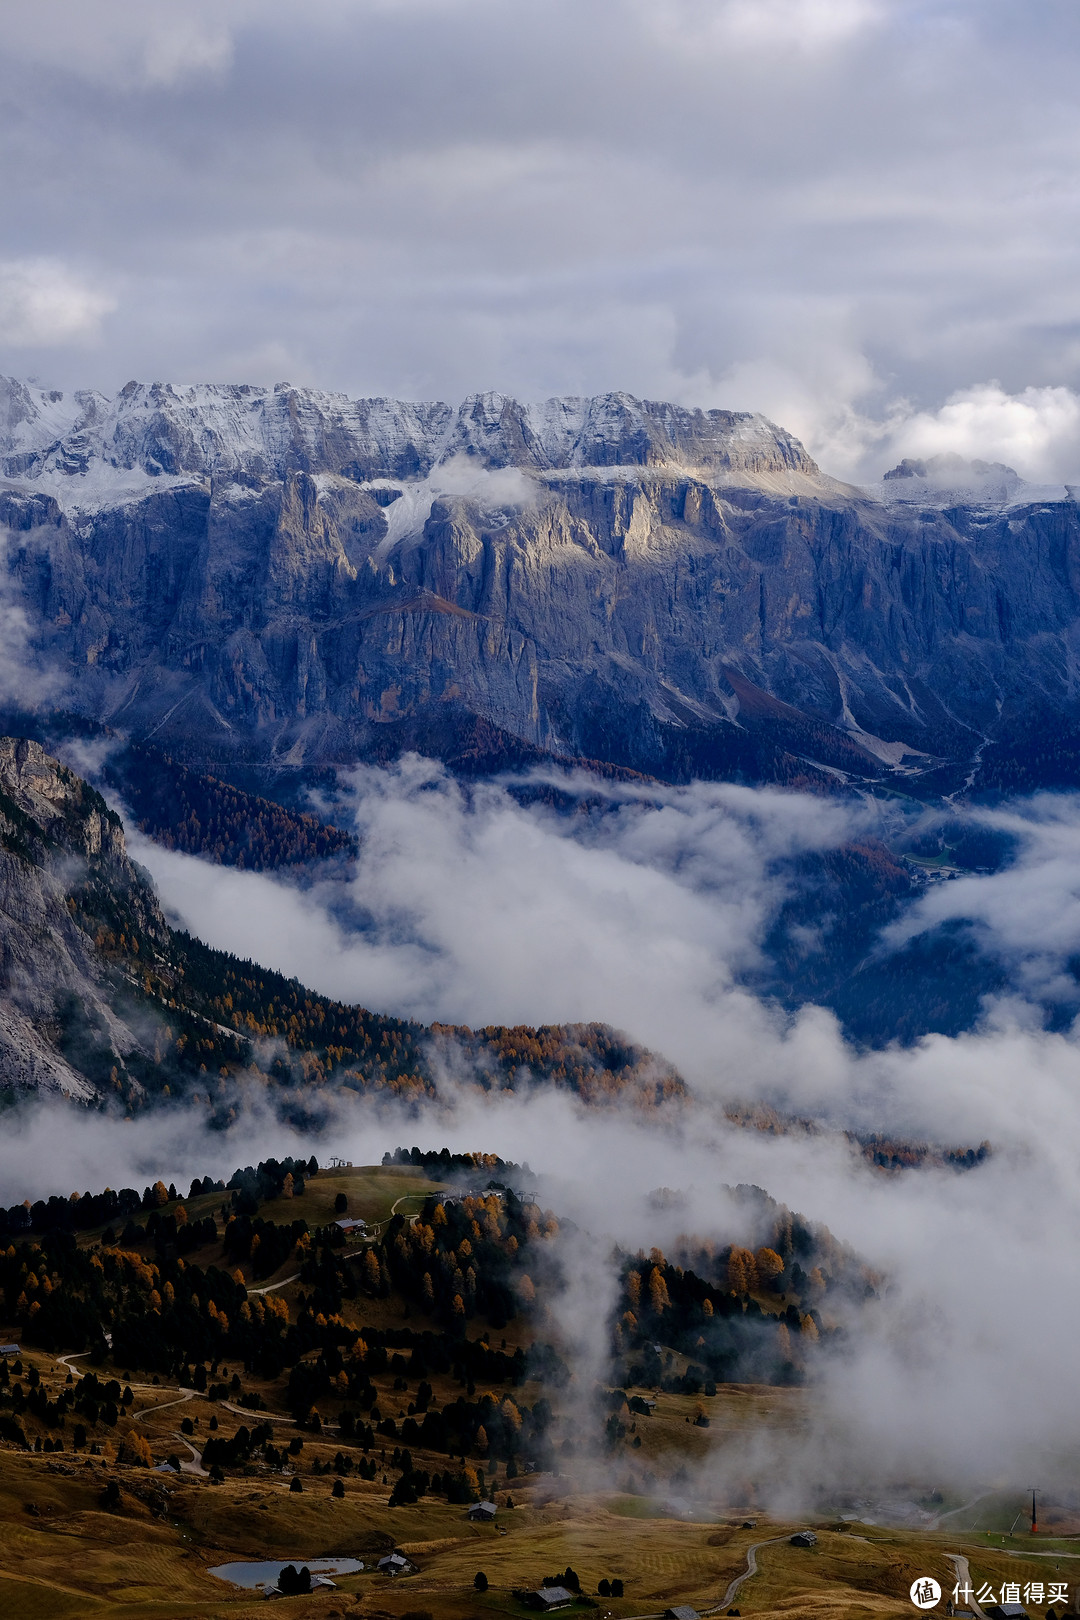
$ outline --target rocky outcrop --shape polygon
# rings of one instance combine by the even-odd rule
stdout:
[[[11,384],[0,398],[0,449],[9,478],[0,495],[0,518],[12,531],[7,560],[33,627],[37,654],[69,679],[70,701],[96,717],[222,758],[307,762],[381,755],[410,744],[445,753],[466,726],[487,725],[512,749],[600,759],[659,775],[775,775],[806,760],[849,777],[928,769],[941,758],[963,761],[1038,714],[1069,723],[1080,717],[1080,514],[1069,490],[1030,491],[1007,469],[979,465],[965,500],[955,500],[956,469],[910,464],[870,495],[825,478],[792,436],[751,414],[691,411],[616,395],[527,406],[490,394],[453,407],[344,399],[303,390],[129,385],[114,401],[82,394],[73,402]]]
[[[168,941],[168,931],[149,884],[128,859],[121,823],[92,788],[32,741],[0,737],[0,1091],[11,1094],[27,1090],[59,1092],[86,1103],[98,1097],[101,1089],[87,1076],[78,1049],[91,1040],[98,1049],[98,1062],[111,1051],[117,1062],[140,1048],[139,1038],[114,1010],[116,984],[100,948],[105,938],[121,935],[145,954]]]
[[[60,1094],[85,1105],[117,1105],[130,1113],[166,1100],[195,1102],[211,1122],[226,1127],[256,1094],[295,1129],[326,1121],[334,1093],[383,1092],[394,1099],[435,1097],[443,1072],[472,1072],[483,1090],[544,1083],[569,1088],[591,1105],[631,1099],[647,1108],[685,1095],[685,1085],[669,1064],[605,1025],[492,1028],[479,1032],[444,1024],[429,1026],[326,1000],[318,992],[168,928],[148,878],[128,858],[121,824],[93,788],[30,740],[0,737],[0,1109],[29,1093]]]

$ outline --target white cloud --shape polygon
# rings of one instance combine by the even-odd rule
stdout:
[[[909,913],[886,932],[887,942],[898,945],[947,923],[969,923],[983,947],[1007,965],[1015,991],[1037,1003],[1074,1005],[1080,997],[1080,985],[1072,969],[1080,957],[1080,801],[1075,794],[1046,793],[1016,805],[968,812],[974,821],[1016,839],[1016,860],[997,873],[959,878],[931,889]]]
[[[451,457],[434,469],[428,477],[406,483],[400,496],[386,511],[387,531],[377,553],[384,557],[403,540],[420,534],[430,514],[433,503],[441,496],[448,495],[463,497],[475,502],[489,513],[528,504],[535,498],[536,486],[524,473],[513,467],[490,470],[478,465],[463,453]]]
[[[1030,387],[1011,395],[996,380],[957,390],[935,411],[920,411],[905,416],[899,411],[885,427],[891,453],[924,457],[943,452],[954,452],[968,458],[1003,461],[1033,480],[1052,480],[1080,475],[1080,395],[1065,386]]]
[[[167,904],[209,942],[303,978],[327,994],[419,1018],[465,1024],[606,1020],[663,1053],[706,1089],[730,1092],[753,1075],[752,1050],[776,1020],[735,984],[736,975],[757,961],[761,938],[786,888],[774,866],[796,850],[836,846],[878,812],[723,784],[610,797],[610,812],[595,825],[522,809],[502,788],[478,787],[467,794],[437,765],[413,758],[390,771],[364,769],[356,775],[355,816],[363,853],[345,896],[338,884],[301,891],[270,877],[214,868],[136,840],[133,847],[154,875]]]
[[[996,380],[956,389],[937,409],[917,409],[907,398],[889,398],[865,354],[839,338],[834,342],[802,347],[804,352],[738,362],[718,383],[698,379],[684,391],[689,398],[711,404],[738,400],[740,407],[759,410],[797,434],[826,473],[855,481],[876,479],[905,456],[923,458],[951,452],[966,458],[1006,463],[1031,482],[1072,481],[1080,477],[1080,393],[1065,385],[1030,386],[1011,394]]]
[[[116,308],[116,299],[91,284],[60,262],[48,259],[0,260],[0,342],[15,347],[50,347],[90,341],[99,335],[102,319]]]
[[[739,408],[757,410],[797,435],[826,472],[843,479],[865,474],[879,455],[886,424],[868,414],[864,404],[881,393],[869,359],[839,333],[830,333],[828,322],[821,320],[812,335],[791,333],[781,356],[774,353],[736,363],[720,379],[703,390],[699,382],[694,392],[707,394],[703,403],[716,404],[739,401]]]

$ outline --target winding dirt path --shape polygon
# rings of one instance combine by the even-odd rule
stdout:
[[[259,1423],[263,1422],[296,1425],[298,1420],[288,1415],[275,1413],[264,1409],[254,1410],[237,1406],[223,1400],[218,1403],[224,1410],[244,1418],[250,1422]],[[322,1430],[337,1429],[337,1425],[324,1422]]]
[[[732,1580],[720,1602],[704,1612],[707,1614],[728,1608],[732,1603],[741,1586],[759,1571],[756,1556],[758,1549],[766,1545],[783,1543],[791,1540],[789,1535],[764,1539],[752,1544],[747,1550],[747,1569]]]
[[[56,1363],[70,1373],[74,1373],[71,1363],[79,1359],[83,1359],[90,1354],[88,1352],[68,1354],[56,1357]]]
[[[202,1453],[188,1438],[174,1431],[175,1438],[191,1452],[191,1460],[181,1461],[180,1467],[182,1472],[205,1478],[209,1477],[208,1472],[202,1466]]]
[[[247,1289],[248,1295],[264,1295],[276,1290],[283,1288],[298,1280],[301,1274],[297,1272],[279,1282],[260,1288],[251,1288]]]
[[[163,1402],[155,1406],[143,1408],[136,1416],[141,1420],[147,1416],[152,1415],[178,1404],[184,1404],[196,1398],[196,1391],[189,1389],[180,1388],[175,1399]],[[144,1390],[161,1386],[133,1385],[133,1390],[137,1388]]]

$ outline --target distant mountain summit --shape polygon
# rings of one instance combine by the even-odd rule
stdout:
[[[697,411],[617,394],[525,404],[491,393],[453,405],[351,399],[307,389],[129,384],[112,400],[91,391],[70,397],[9,380],[0,385],[0,521],[8,527],[10,587],[29,620],[32,654],[62,676],[68,706],[272,791],[279,774],[420,749],[469,771],[575,758],[681,781],[697,775],[822,786],[897,776],[926,791],[1080,779],[1080,706],[1075,651],[1080,630],[1080,522],[1071,490],[1028,486],[1007,466],[947,457],[905,461],[872,489],[856,489],[824,476],[793,435],[752,413]]]
[[[90,487],[127,472],[154,478],[233,474],[281,478],[292,472],[341,475],[354,480],[424,478],[440,465],[464,456],[487,470],[513,467],[532,472],[588,467],[686,465],[710,472],[817,473],[817,468],[796,438],[758,414],[693,410],[616,393],[590,398],[555,398],[539,404],[523,404],[494,392],[469,397],[458,407],[377,399],[357,401],[307,388],[128,383],[114,399],[89,391],[67,396],[0,377],[0,466],[7,477],[51,482],[61,497],[77,501]]]
[[[881,486],[872,486],[869,492],[886,501],[1005,505],[1048,499],[1056,501],[1067,497],[1070,491],[1063,485],[1046,486],[1029,484],[1015,469],[1003,463],[965,458],[955,453],[944,453],[926,458],[906,458],[883,475]]]
[[[1023,482],[1014,469],[1000,462],[990,463],[977,459],[966,459],[953,451],[926,458],[905,458],[895,467],[883,475],[885,481],[917,478],[938,484],[964,485],[988,476],[1015,480],[1019,484]]]

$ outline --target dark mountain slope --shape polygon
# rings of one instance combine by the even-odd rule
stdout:
[[[438,1074],[447,1062],[482,1086],[500,1089],[534,1083],[566,1087],[592,1102],[632,1096],[648,1107],[682,1093],[682,1083],[670,1066],[601,1025],[472,1029],[424,1025],[334,1002],[251,962],[241,962],[168,927],[149,879],[127,856],[122,825],[95,790],[32,741],[0,737],[0,1091],[10,1104],[21,1093],[58,1090],[86,1104],[112,1099],[131,1109],[164,1097],[196,1096],[228,1117],[237,1100],[235,1081],[264,1086],[292,1118],[311,1118],[338,1088],[408,1097],[435,1094]]]

